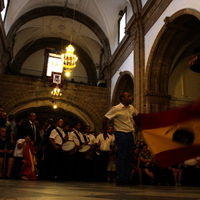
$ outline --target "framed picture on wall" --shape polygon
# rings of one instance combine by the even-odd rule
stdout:
[[[50,77],[52,77],[52,81],[50,82],[52,82],[52,86],[57,86],[62,87],[63,80],[62,73],[52,72],[52,76]]]

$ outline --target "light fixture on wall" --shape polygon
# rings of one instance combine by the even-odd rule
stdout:
[[[66,52],[61,55],[61,56],[63,60],[63,71],[65,75],[65,76],[69,77],[72,71],[76,66],[77,60],[78,62],[78,58],[77,55],[73,52],[75,52],[75,48],[74,47],[71,43],[72,43],[72,36],[73,28],[75,13],[75,8],[74,8],[73,12],[72,23],[72,28],[70,34],[70,43],[66,48]],[[67,5],[67,0],[66,3]],[[75,3],[74,6],[75,7]]]

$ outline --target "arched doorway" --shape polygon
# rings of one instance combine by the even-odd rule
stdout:
[[[200,45],[200,38],[199,34],[200,30],[200,22],[198,18],[200,18],[199,12],[194,10],[186,9],[180,11],[176,13],[172,16],[165,19],[165,26],[161,30],[152,48],[147,65],[146,71],[147,76],[146,89],[146,100],[147,112],[156,112],[169,109],[171,107],[185,103],[193,101],[196,97],[200,95],[199,93],[192,96],[190,95],[196,92],[188,92],[192,89],[192,83],[196,85],[199,79],[195,74],[190,72],[188,63],[193,51],[195,47]],[[186,81],[190,79],[194,81]],[[183,79],[183,75],[185,76]],[[195,81],[196,83],[192,82]]]
[[[127,71],[123,71],[125,72],[120,72],[120,76],[117,81],[115,87],[114,91],[113,92],[112,101],[112,105],[115,105],[119,103],[119,95],[124,92],[127,92],[131,94],[134,100],[134,88],[133,77],[131,73]]]

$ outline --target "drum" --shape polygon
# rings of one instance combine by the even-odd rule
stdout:
[[[94,152],[91,147],[90,145],[83,145],[81,149],[78,150],[78,152],[80,152],[86,159],[91,160],[93,159]]]
[[[63,151],[67,153],[69,155],[70,155],[76,152],[77,148],[76,144],[72,141],[65,141],[67,142],[63,143],[62,147]]]

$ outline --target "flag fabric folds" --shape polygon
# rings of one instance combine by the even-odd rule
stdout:
[[[156,163],[163,168],[171,166],[200,155],[200,101],[195,102],[195,103],[187,105],[183,107],[179,107],[174,109],[157,113],[147,114],[139,114],[140,121],[142,130],[142,135],[144,139],[155,158]]]

